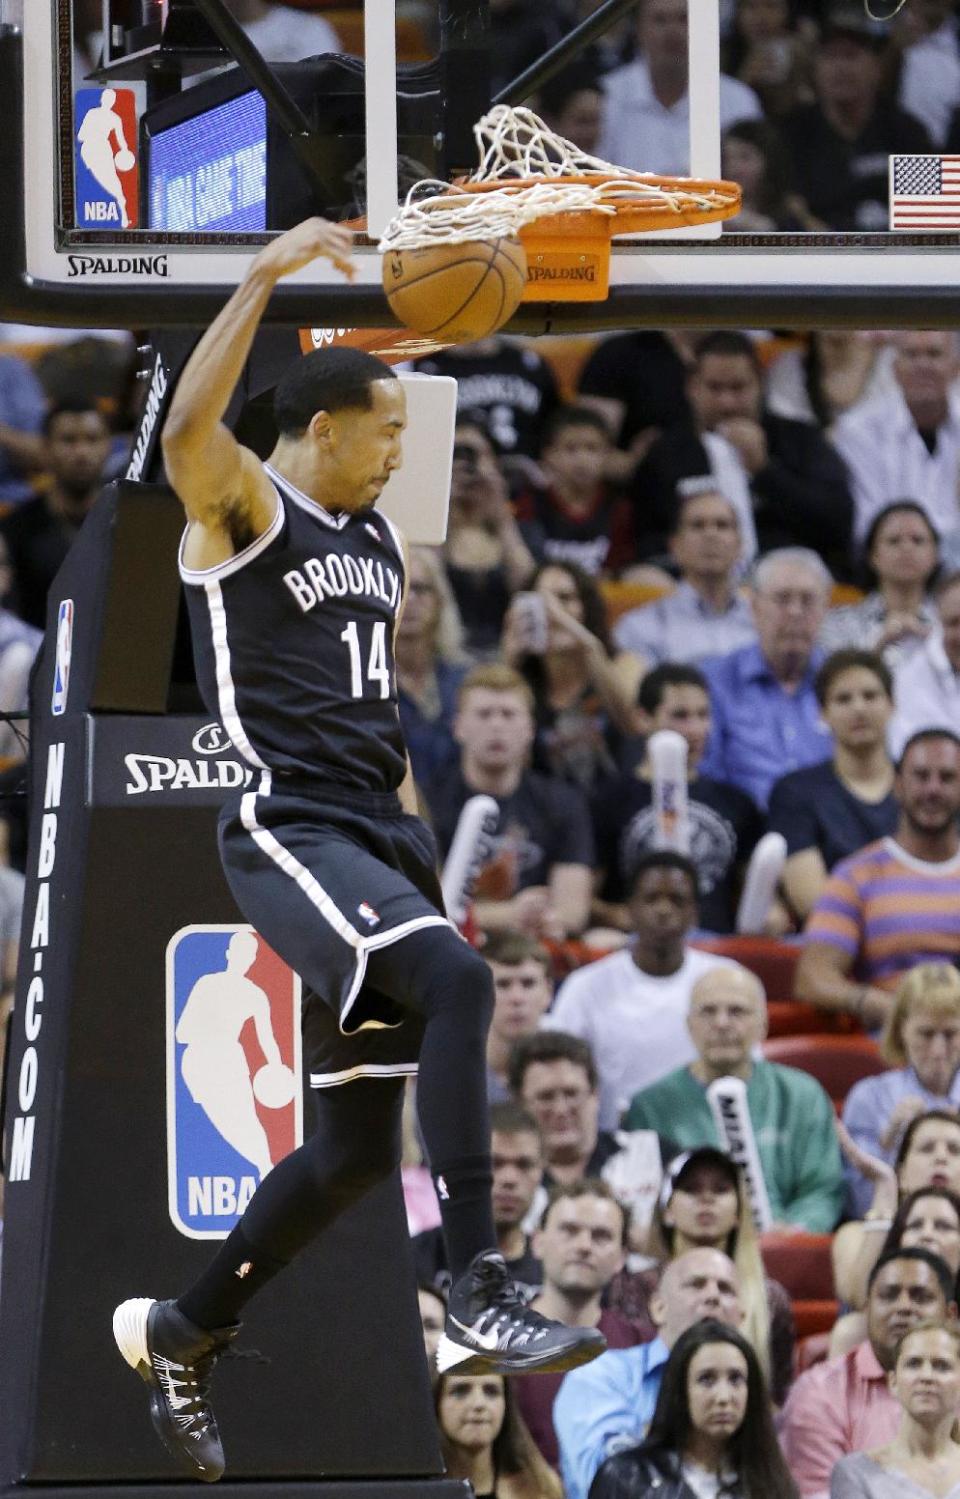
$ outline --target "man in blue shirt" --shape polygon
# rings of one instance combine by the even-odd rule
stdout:
[[[560,1448],[560,1464],[566,1499],[587,1499],[592,1480],[602,1463],[612,1454],[641,1442],[654,1412],[666,1362],[673,1344],[688,1327],[707,1316],[738,1327],[742,1321],[739,1280],[735,1266],[724,1253],[710,1248],[696,1248],[668,1263],[649,1307],[659,1335],[652,1342],[632,1348],[608,1351],[588,1366],[570,1372],[564,1379],[553,1408],[553,1421]]]
[[[700,769],[702,775],[737,785],[765,809],[773,782],[789,771],[823,761],[832,754],[832,738],[821,718],[814,683],[822,657],[815,644],[828,606],[831,577],[819,555],[806,548],[785,548],[769,552],[756,567],[753,582],[753,607],[759,641],[703,663],[713,705],[713,728]]]
[[[47,405],[45,395],[30,365],[21,359],[0,354],[0,503],[17,503],[32,496],[29,474],[43,466],[43,442],[40,432]]]

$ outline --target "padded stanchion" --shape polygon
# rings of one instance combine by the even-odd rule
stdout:
[[[150,1428],[145,1388],[122,1362],[111,1337],[112,1307],[127,1296],[173,1296],[195,1277],[216,1247],[209,1237],[229,1229],[258,1172],[194,1107],[185,1087],[176,1009],[200,975],[222,973],[231,930],[244,925],[219,870],[215,832],[218,804],[245,772],[218,724],[141,710],[164,701],[176,617],[177,591],[166,589],[176,539],[171,496],[120,485],[99,501],[52,590],[46,639],[34,680],[30,785],[30,856],[5,1113],[7,1183],[0,1304],[0,1493],[11,1496],[42,1483],[45,1493],[136,1499],[169,1490],[179,1476]],[[468,1486],[443,1479],[399,1178],[374,1190],[248,1306],[242,1333],[216,1371],[213,1392],[229,1465],[220,1493],[250,1492],[289,1499],[465,1499]],[[295,996],[295,981],[266,950],[251,970],[278,1018]],[[267,1121],[274,1160],[282,1135]],[[282,1044],[297,1054],[291,1019]],[[91,711],[100,694],[118,711]],[[160,583],[149,589],[150,558]]]

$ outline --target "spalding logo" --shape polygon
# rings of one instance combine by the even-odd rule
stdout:
[[[197,731],[192,740],[192,746],[198,753],[206,755],[218,754],[227,749],[232,748],[232,742],[221,724],[212,721]]]

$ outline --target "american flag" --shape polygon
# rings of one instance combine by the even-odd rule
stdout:
[[[943,230],[960,229],[960,155],[892,155],[890,159],[890,229],[895,230]]]

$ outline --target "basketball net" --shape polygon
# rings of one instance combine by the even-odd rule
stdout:
[[[683,222],[696,219],[728,216],[739,208],[739,192],[729,184],[700,184],[691,179],[664,179],[626,169],[587,154],[555,132],[529,109],[498,104],[473,127],[480,165],[470,177],[450,183],[426,178],[412,186],[401,208],[387,226],[378,247],[382,253],[511,236],[539,220],[562,214],[585,213],[612,219],[619,215],[651,217],[658,227],[669,228],[671,217]]]

